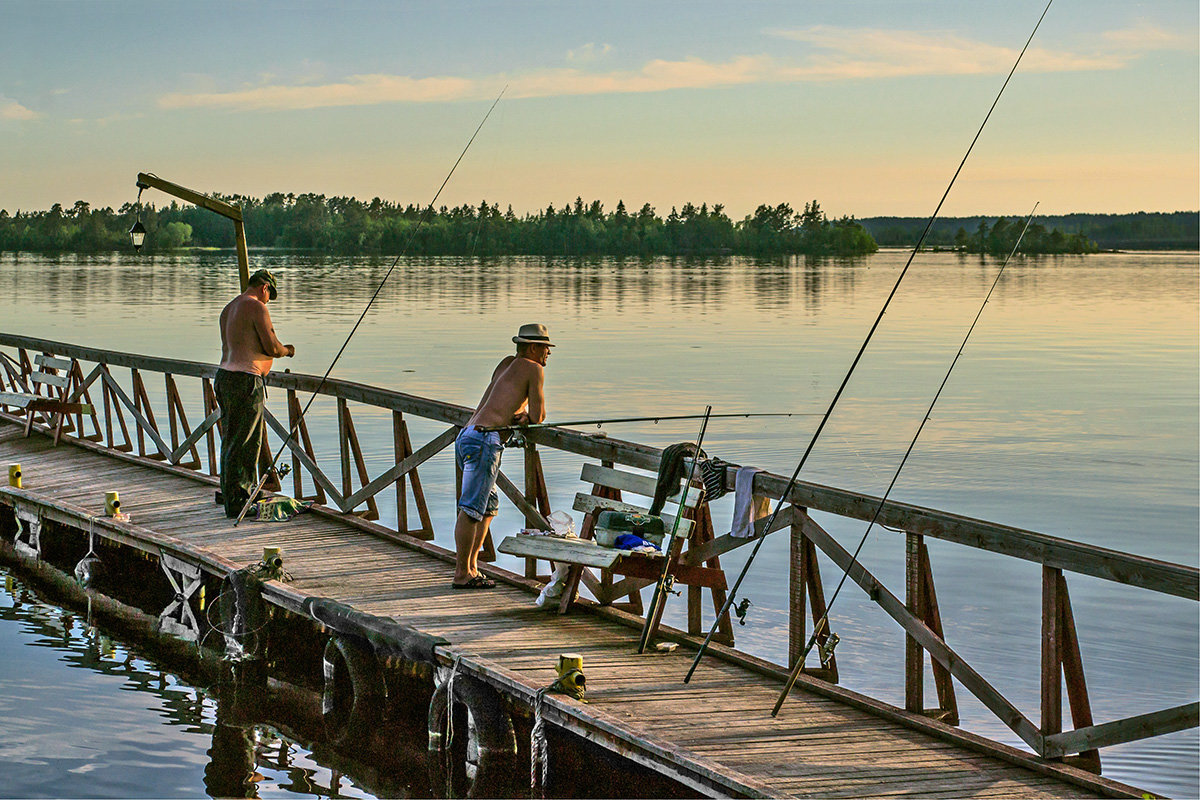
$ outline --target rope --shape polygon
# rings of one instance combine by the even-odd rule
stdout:
[[[454,689],[455,679],[459,671],[462,656],[456,655],[446,686],[446,734],[443,754],[445,761],[445,797],[453,797],[453,764],[454,758],[453,754],[454,718]]]
[[[540,785],[542,797],[548,784],[549,768],[549,751],[543,715],[544,696],[550,692],[564,694],[586,704],[585,689],[581,686],[566,681],[565,673],[548,686],[538,690],[533,699],[534,724],[531,730],[531,757],[530,780],[531,796],[534,796]]]
[[[530,775],[530,783],[531,797],[545,796],[544,790],[548,783],[549,769],[549,762],[548,743],[545,731],[545,723],[543,715],[544,695],[553,689],[555,684],[550,685],[537,691],[534,698],[534,723],[531,730],[530,749],[531,756]],[[543,791],[538,793],[539,785]]]

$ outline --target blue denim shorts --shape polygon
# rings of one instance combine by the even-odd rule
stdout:
[[[477,521],[495,515],[499,505],[498,494],[495,487],[503,450],[503,446],[498,432],[481,432],[474,426],[468,426],[459,433],[455,443],[455,463],[462,473],[462,483],[458,509]]]

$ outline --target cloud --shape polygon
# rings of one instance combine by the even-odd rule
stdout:
[[[1172,32],[1147,23],[1143,23],[1127,30],[1105,32],[1102,38],[1115,47],[1135,51],[1162,50],[1196,50],[1197,40],[1194,30],[1188,34]]]
[[[314,65],[307,65],[307,75],[284,84],[266,76],[261,84],[228,91],[173,92],[159,98],[158,105],[165,109],[218,108],[241,110],[283,110],[404,103],[448,102],[490,99],[506,84],[509,97],[524,98],[655,92],[752,84],[874,79],[918,76],[1004,74],[1010,69],[1019,51],[1011,47],[994,45],[950,32],[924,32],[815,26],[804,28],[767,31],[768,35],[808,45],[809,53],[797,59],[748,54],[717,62],[696,58],[678,60],[653,59],[636,69],[599,71],[583,66],[610,53],[610,45],[590,43],[568,52],[567,60],[580,66],[546,69],[513,75],[415,77],[386,74],[354,75],[333,83],[314,82]],[[1188,45],[1186,38],[1147,25],[1103,35],[1109,47],[1095,54],[1031,48],[1023,61],[1023,70],[1033,72],[1102,71],[1121,69],[1147,51]]]
[[[810,28],[768,31],[773,36],[813,45],[817,51],[802,64],[782,70],[783,74],[797,80],[823,80],[883,78],[930,75],[969,75],[1003,73],[1009,71],[1020,49],[985,43],[948,32],[935,33],[870,29],[854,29],[814,26]],[[1129,61],[1128,55],[1090,55],[1051,51],[1033,47],[1026,53],[1022,69],[1038,72],[1086,71],[1119,69]]]
[[[581,47],[567,51],[567,60],[580,63],[590,63],[606,56],[612,51],[612,46],[606,43],[600,45],[590,42]]]
[[[762,57],[744,56],[726,62],[714,63],[695,58],[681,61],[653,60],[639,70],[592,73],[570,68],[546,70],[514,77],[509,80],[509,95],[520,98],[618,93],[644,93],[683,89],[700,89],[767,81],[773,70],[768,60]]]
[[[36,119],[40,116],[38,113],[26,107],[15,101],[0,95],[0,119],[6,120],[23,121]]]
[[[476,81],[467,78],[449,77],[414,78],[395,75],[370,74],[351,76],[342,82],[319,85],[267,85],[228,92],[170,93],[160,98],[157,105],[166,109],[216,107],[263,110],[303,109],[405,102],[442,102],[476,98]]]

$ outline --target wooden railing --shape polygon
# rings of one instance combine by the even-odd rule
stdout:
[[[1043,758],[1060,759],[1076,754],[1078,764],[1099,771],[1099,748],[1198,726],[1200,706],[1197,702],[1094,725],[1066,577],[1071,572],[1194,601],[1200,600],[1200,572],[1194,567],[1165,562],[927,508],[889,501],[878,515],[878,524],[905,532],[906,576],[903,600],[887,588],[809,515],[810,509],[866,522],[875,515],[879,497],[801,481],[785,497],[790,506],[775,529],[790,528],[789,651],[793,664],[806,640],[807,618],[820,619],[826,607],[816,552],[823,553],[905,631],[905,710],[958,724],[955,679]],[[266,385],[286,393],[286,423],[269,406],[265,422],[280,442],[297,426],[289,447],[294,495],[313,499],[344,513],[378,520],[377,495],[386,490],[396,491],[397,532],[431,540],[434,532],[417,469],[448,446],[471,413],[469,408],[368,385],[286,372],[273,372]],[[66,400],[91,404],[93,411],[63,418],[41,413],[34,426],[116,450],[215,475],[218,468],[219,415],[212,388],[215,365],[110,351],[1,333],[0,389],[37,395],[46,384],[32,382],[33,352],[69,360]],[[1041,564],[1041,724],[1035,724],[946,642],[925,538],[929,537]],[[656,471],[661,451],[649,446],[557,428],[529,430],[524,451],[523,488],[502,472],[497,485],[532,526],[545,527],[550,504],[538,447],[555,449],[605,463]],[[300,394],[318,390],[336,399],[339,476],[329,476],[320,464],[306,422],[300,418]],[[369,477],[350,403],[391,411],[394,463],[374,478]],[[688,562],[700,564],[752,541],[725,535],[691,549]],[[200,380],[198,425],[191,427],[177,379]],[[448,426],[415,449],[405,414]],[[778,500],[788,481],[782,476],[760,472],[755,491]],[[166,425],[160,425],[143,375],[159,373],[164,387],[158,406],[165,411]],[[924,707],[925,654],[929,654],[938,698],[936,708]],[[1063,731],[1062,694],[1064,679],[1074,730]],[[812,668],[809,673],[836,680],[836,670]],[[419,524],[409,525],[410,489]],[[690,633],[699,633],[699,615],[689,615]],[[119,381],[115,371],[128,369],[128,382]],[[526,577],[536,576],[536,565],[527,564]],[[304,476],[308,476],[313,491],[305,495]],[[22,412],[7,408],[10,418]]]

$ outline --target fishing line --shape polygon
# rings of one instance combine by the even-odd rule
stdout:
[[[333,369],[400,260],[407,252],[419,231],[429,217],[437,200],[508,87],[505,85],[482,119],[427,207],[425,212],[414,227],[401,251],[396,257],[366,305],[352,329],[330,364],[317,387],[312,393],[286,438],[275,455],[270,465],[260,478],[233,524],[235,528],[243,519],[259,493],[279,458],[291,442],[312,403],[326,383]]]
[[[772,717],[776,716],[798,677],[806,658],[826,624],[831,610],[849,575],[850,568],[858,563],[858,557],[871,531],[875,525],[913,449],[946,385],[991,297],[1003,274],[1006,267],[1018,248],[1039,204],[1035,203],[1012,249],[1000,268],[964,338],[913,437],[873,515],[835,589],[823,615],[814,625],[814,633],[793,666],[787,682],[772,711]]]
[[[717,630],[720,622],[735,599],[737,591],[748,572],[755,558],[797,481],[801,471],[881,321],[915,257],[920,250],[933,224],[961,171],[1042,22],[1053,1],[1049,0],[1018,56],[936,207],[869,331],[804,452],[770,517],[767,524],[746,561],[723,606],[716,616],[708,634],[699,649],[689,670],[683,680],[688,683]]]

